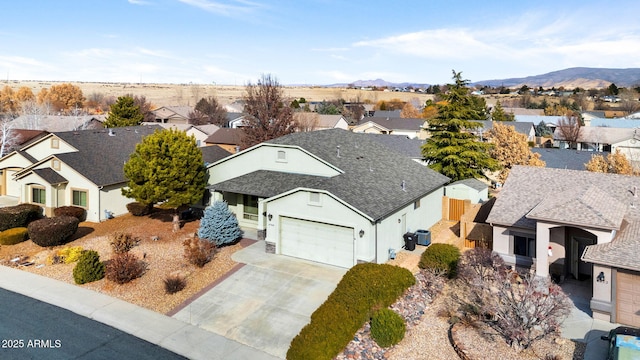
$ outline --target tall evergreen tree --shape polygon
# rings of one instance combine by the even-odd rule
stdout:
[[[176,209],[174,216],[174,231],[179,227],[179,219],[177,209],[181,206],[190,205],[198,201],[203,197],[206,185],[204,164],[201,151],[197,146],[194,138],[179,130],[168,129],[164,130],[157,130],[152,134],[146,137],[136,147],[135,151],[124,165],[124,173],[128,180],[127,187],[122,190],[123,195],[146,205],[151,205],[162,202],[166,206]]]
[[[109,128],[131,126],[136,126],[141,124],[144,119],[144,115],[141,111],[139,106],[135,104],[134,98],[127,96],[123,96],[118,98],[116,102],[110,107],[110,110],[105,122],[105,127]]]
[[[461,78],[461,73],[453,71],[454,84],[449,84],[447,93],[442,95],[444,102],[438,105],[438,115],[429,121],[429,129],[431,136],[423,146],[422,151],[424,157],[428,162],[431,168],[449,177],[454,181],[469,178],[477,178],[486,177],[484,173],[487,170],[496,170],[500,167],[497,162],[488,155],[491,144],[479,141],[476,136],[465,130],[474,130],[482,125],[476,121],[484,118],[478,110],[477,102],[473,100],[467,87],[468,81]]]
[[[504,109],[501,104],[500,101],[497,101],[495,106],[491,115],[493,121],[515,121],[515,117],[513,113],[508,113],[504,111]]]

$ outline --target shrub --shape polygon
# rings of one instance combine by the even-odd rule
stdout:
[[[74,281],[78,284],[83,284],[99,280],[104,277],[105,266],[100,260],[99,255],[95,250],[85,250],[81,255],[76,265],[73,270],[73,275]]]
[[[60,217],[46,218],[31,222],[28,226],[28,231],[30,239],[36,244],[43,247],[55,246],[65,244],[78,229],[79,221],[77,218],[70,216],[58,216]]]
[[[0,245],[14,245],[20,243],[24,241],[28,238],[28,231],[26,227],[17,227],[9,229],[0,232]]]
[[[229,210],[226,202],[218,201],[212,205],[207,207],[204,211],[197,234],[201,238],[214,242],[218,246],[235,242],[239,239],[242,235],[236,216]]]
[[[183,242],[185,254],[184,255],[188,262],[198,267],[202,267],[213,259],[218,251],[218,249],[215,243],[195,237],[193,238],[187,239]]]
[[[131,234],[127,233],[115,232],[111,237],[110,243],[112,250],[115,254],[119,254],[128,252],[134,247],[138,245],[140,241],[140,239],[131,235]]]
[[[43,214],[43,208],[34,204],[21,204],[14,206],[0,208],[0,231],[18,227],[26,227],[31,222],[42,218]]]
[[[418,266],[422,269],[429,269],[446,274],[451,278],[455,276],[456,272],[457,263],[460,257],[460,252],[458,248],[452,245],[439,243],[430,245],[423,253]]]
[[[406,325],[404,319],[398,314],[392,310],[387,308],[383,308],[374,313],[371,320],[371,335],[378,345],[384,348],[394,345],[401,341],[404,337],[406,329]]]
[[[57,251],[57,254],[62,260],[65,264],[69,264],[78,261],[82,254],[84,250],[81,246],[75,246],[73,247],[66,247]]]
[[[129,282],[143,275],[146,269],[146,264],[131,253],[120,253],[106,263],[105,270],[105,275],[108,280],[121,284]]]
[[[144,216],[150,214],[153,207],[153,205],[151,204],[145,204],[138,202],[131,202],[126,205],[128,211],[134,216]]]
[[[415,283],[415,279],[409,270],[392,265],[367,263],[354,266],[345,274],[333,292],[327,299],[311,316],[311,320],[292,341],[286,357],[291,360],[302,359],[333,359],[351,340],[356,332],[370,319],[373,310],[388,307],[400,297],[406,289]]]
[[[54,209],[54,216],[72,216],[77,218],[81,222],[86,220],[86,210],[83,208],[75,206],[61,206],[63,207],[58,207]]]
[[[166,293],[169,294],[173,294],[178,292],[182,290],[186,287],[186,279],[183,277],[179,275],[170,275],[164,279],[164,284]]]

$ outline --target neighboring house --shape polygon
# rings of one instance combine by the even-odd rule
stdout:
[[[512,170],[487,219],[493,227],[493,250],[502,256],[508,264],[526,267],[533,266],[537,275],[544,277],[550,275],[561,281],[568,276],[584,281],[592,293],[590,305],[594,318],[640,327],[640,305],[637,300],[640,296],[640,258],[637,253],[640,248],[640,202],[638,196],[639,177],[581,171],[520,166],[516,166]]]
[[[503,107],[504,112],[507,113],[511,113],[515,115],[520,115],[539,116],[544,116],[544,109],[537,109],[519,108],[507,107]]]
[[[619,149],[630,161],[640,161],[640,129],[626,128],[596,127],[586,127],[581,127],[576,146],[577,150],[607,152],[614,152]],[[569,144],[564,138],[560,130],[557,128],[554,132],[554,141],[557,142],[559,148],[563,149],[567,149]]]
[[[195,139],[198,147],[206,146],[205,142],[207,138],[215,132],[221,128],[216,125],[212,124],[200,125],[182,124],[168,123],[158,123],[146,122],[141,125],[156,125],[160,126],[165,129],[171,129],[180,130],[186,132],[188,136],[193,136]]]
[[[58,132],[78,130],[89,129],[99,129],[104,128],[104,122],[106,117],[102,115],[61,116],[51,115],[23,115],[11,121],[14,129],[41,130],[51,132]]]
[[[555,128],[561,116],[549,116],[527,115],[521,115],[515,114],[515,122],[528,122],[533,123],[535,127],[542,121],[549,127]]]
[[[394,118],[388,117],[364,117],[359,123],[359,124],[352,128],[352,132],[361,133],[386,134],[408,136],[406,137],[424,139],[427,137],[427,132],[425,129],[425,119],[417,118],[402,118],[398,117]]]
[[[205,141],[206,146],[217,145],[231,153],[237,153],[242,145],[242,141],[244,137],[244,131],[239,128],[221,128],[206,138]]]
[[[349,129],[349,125],[345,118],[341,115],[331,115],[319,114],[317,123],[314,130],[322,130],[336,128],[347,130]]]
[[[10,129],[8,132],[8,138],[4,148],[3,149],[3,155],[7,154],[14,150],[16,150],[20,148],[29,142],[34,141],[48,134],[48,132],[41,130]]]
[[[411,138],[404,136],[389,136],[381,134],[370,134],[369,138],[387,147],[392,150],[397,152],[421,164],[426,165],[426,162],[422,153],[422,146],[425,144],[426,140]]]
[[[640,119],[628,118],[611,118],[613,119],[605,118],[594,118],[587,119],[586,117],[584,120],[585,126],[598,127],[626,128],[640,128]]]
[[[202,152],[203,160],[206,166],[207,166],[233,154],[228,151],[217,145],[211,146],[205,146],[200,148],[201,152]]]
[[[529,142],[535,141],[535,130],[534,123],[529,122],[504,121],[506,122],[499,122],[503,125],[509,126],[513,126],[516,132],[525,135]],[[493,127],[495,121],[487,120],[474,121],[483,125],[479,128],[475,129],[469,132],[473,133],[483,140],[487,138],[487,134]]]
[[[194,108],[190,106],[162,106],[151,111],[155,117],[155,121],[159,123],[180,124],[189,124],[189,114],[193,112]]]
[[[233,128],[237,128],[247,126],[246,114],[238,112],[227,112],[227,126],[225,127]]]
[[[51,133],[30,143],[0,159],[0,168],[2,172],[2,195],[16,197],[20,203],[34,203],[42,206],[46,215],[51,215],[56,207],[71,205],[82,207],[86,209],[88,221],[96,222],[109,218],[108,214],[117,215],[127,213],[126,204],[134,200],[122,196],[121,190],[126,184],[123,169],[123,165],[143,137],[153,133],[159,126],[138,126],[112,129],[84,130]]]
[[[385,118],[400,118],[401,116],[401,110],[375,110],[372,116],[372,117]]]
[[[445,187],[445,196],[455,199],[464,200],[470,200],[472,204],[482,203],[488,200],[488,185],[480,180],[474,178],[457,181],[453,183],[449,184]]]
[[[299,132],[259,144],[228,157],[209,166],[209,187],[215,200],[225,200],[238,218],[241,225],[257,229],[259,236],[266,240],[266,251],[348,268],[360,262],[385,263],[389,258],[390,252],[399,250],[404,244],[403,235],[410,231],[429,228],[441,219],[443,187],[450,179],[371,139],[370,135],[354,133],[340,129],[329,129],[324,131]]]
[[[590,151],[582,151],[554,148],[531,148],[530,150],[534,153],[540,154],[540,159],[546,163],[545,167],[550,168],[578,170],[586,170],[585,164],[589,162],[594,155],[601,155],[605,157],[610,153]]]

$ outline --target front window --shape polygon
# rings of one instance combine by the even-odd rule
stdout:
[[[75,206],[86,207],[87,205],[87,192],[85,191],[73,190],[72,193],[72,204]]]
[[[258,197],[250,195],[244,195],[244,212],[243,217],[244,219],[258,221]]]
[[[536,249],[536,243],[534,235],[513,235],[514,243],[514,254],[517,255],[529,257],[534,258],[536,255],[535,251]]]
[[[32,201],[33,203],[44,204],[46,203],[46,190],[43,188],[32,188]]]

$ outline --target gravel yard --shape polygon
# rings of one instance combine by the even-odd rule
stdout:
[[[134,217],[128,214],[100,223],[81,223],[73,241],[63,246],[58,246],[51,249],[39,247],[29,240],[20,244],[0,247],[0,264],[12,266],[11,258],[24,257],[35,263],[20,269],[74,284],[72,273],[75,263],[47,265],[46,258],[61,247],[77,246],[98,251],[103,261],[111,258],[112,254],[108,236],[118,231],[130,233],[141,240],[138,246],[134,247],[130,252],[147,263],[147,270],[143,276],[126,284],[120,285],[105,279],[81,286],[104,293],[155,311],[166,314],[231,270],[236,264],[231,258],[232,253],[243,247],[241,243],[221,248],[213,261],[199,269],[185,260],[182,242],[193,235],[199,226],[199,221],[186,222],[179,232],[172,233],[171,211],[158,210],[149,216],[141,217]],[[181,274],[186,278],[187,284],[186,288],[179,292],[171,295],[165,293],[163,280],[170,274]],[[152,240],[156,235],[159,240]]]

